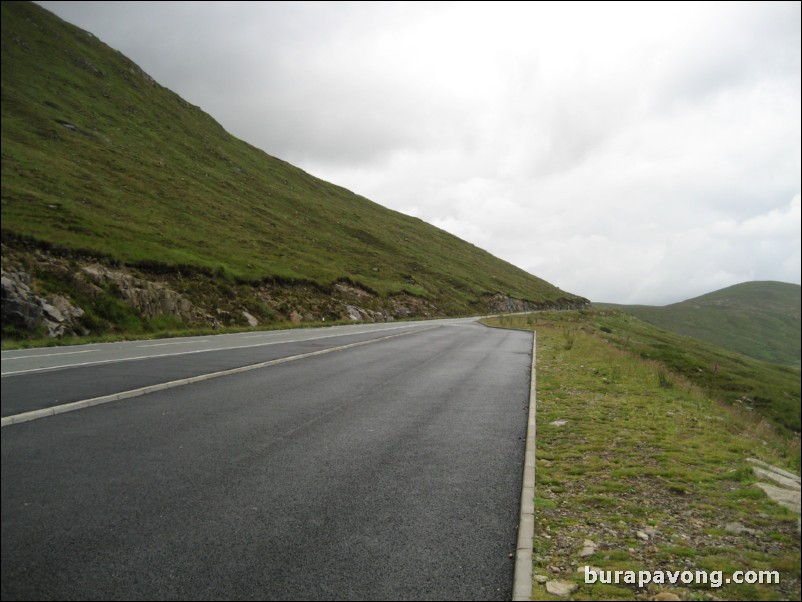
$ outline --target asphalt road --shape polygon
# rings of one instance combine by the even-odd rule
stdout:
[[[374,333],[389,334],[394,332],[440,325],[473,322],[472,318],[458,319],[445,319],[411,322],[396,322],[369,324],[343,325],[319,328],[304,328],[268,331],[253,331],[216,335],[183,337],[90,344],[73,346],[10,350],[3,350],[0,365],[0,375],[4,376],[36,373],[57,369],[99,365],[110,363],[169,357],[218,351],[256,350],[262,347],[309,341],[321,341],[340,337]]]
[[[471,320],[439,320],[429,322],[368,324],[327,328],[241,333],[204,337],[192,337],[111,343],[65,347],[3,351],[0,405],[0,415],[4,417],[34,410],[229,369],[379,338],[415,332],[443,325],[471,322]]]
[[[361,346],[2,428],[2,599],[506,599],[510,598],[521,482],[528,401],[531,334],[493,329],[462,321]],[[64,378],[87,367],[64,367],[34,372],[39,379]],[[172,359],[138,360],[100,365],[169,364],[164,379],[176,370]],[[3,405],[7,383],[24,376],[4,377]],[[190,363],[205,354],[183,354]]]

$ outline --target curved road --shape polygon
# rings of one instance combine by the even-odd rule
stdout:
[[[2,599],[506,599],[510,597],[527,417],[531,334],[487,328],[470,321],[441,321],[409,325],[383,333],[381,327],[293,332],[306,340],[271,340],[275,344],[225,350],[222,336],[186,345],[211,345],[210,350],[138,359],[115,356],[104,362],[74,362],[81,355],[12,360],[26,353],[3,354],[3,414],[8,415],[98,392],[92,385],[120,390],[197,373],[377,339],[365,344],[2,428]],[[26,351],[29,356],[83,348]],[[131,357],[138,357],[135,343],[125,344]]]

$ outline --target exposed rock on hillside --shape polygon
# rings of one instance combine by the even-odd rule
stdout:
[[[205,322],[213,326],[217,320],[211,315],[195,306],[187,299],[164,284],[135,277],[122,271],[110,269],[99,264],[92,264],[82,268],[80,273],[88,276],[90,280],[99,285],[106,287],[111,286],[113,291],[118,291],[123,300],[132,308],[145,318],[152,318],[167,315],[189,324],[199,324]]]
[[[441,315],[433,304],[407,295],[384,299],[357,287],[343,283],[327,288],[305,283],[291,284],[268,281],[252,284],[234,282],[208,274],[176,271],[156,274],[124,267],[104,265],[95,260],[66,259],[41,251],[18,253],[3,245],[2,285],[4,338],[50,337],[55,338],[136,329],[147,331],[162,328],[237,326],[252,327],[271,322],[329,322],[341,320],[384,321],[408,317],[428,317]]]
[[[383,296],[351,282],[341,281],[329,286],[306,282],[282,282],[271,279],[255,282],[243,282],[200,270],[132,267],[104,263],[95,258],[60,256],[41,249],[20,251],[3,244],[3,336],[18,338],[37,336],[57,337],[115,332],[147,332],[167,328],[216,328],[222,326],[254,327],[277,322],[295,323],[349,321],[384,322],[398,319],[443,317],[453,314],[435,301],[405,293]],[[584,300],[566,299],[543,303],[520,300],[499,293],[484,296],[475,307],[475,313],[517,312],[546,309],[583,307]]]
[[[565,297],[553,300],[537,302],[517,299],[498,293],[494,294],[496,295],[486,296],[482,299],[482,305],[491,313],[517,313],[529,311],[548,310],[559,309],[586,309],[589,305],[589,300],[578,297],[571,298]]]
[[[52,338],[68,335],[80,335],[88,333],[78,321],[85,313],[82,309],[71,304],[65,297],[58,295],[51,295],[47,297],[39,297],[31,288],[31,278],[28,273],[21,271],[7,271],[3,269],[1,278],[2,286],[2,321],[4,334],[11,329],[18,333],[41,333]]]

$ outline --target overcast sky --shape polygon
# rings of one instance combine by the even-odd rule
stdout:
[[[162,84],[208,112],[231,133],[322,178],[449,231],[566,290],[599,301],[665,305],[750,279],[800,283],[800,113],[800,3],[494,3],[60,2],[39,3],[121,51]]]

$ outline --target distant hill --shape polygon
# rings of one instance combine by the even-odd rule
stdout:
[[[769,281],[757,281],[738,284],[688,300],[662,307],[638,305],[622,305],[594,303],[595,308],[613,307],[627,312],[645,321],[670,331],[700,339],[763,361],[800,368],[800,341],[802,334],[800,315],[800,285]]]
[[[566,292],[432,225],[383,207],[341,187],[325,182],[228,134],[213,118],[156,82],[136,64],[92,35],[63,21],[32,2],[2,2],[2,231],[4,270],[34,269],[32,287],[40,293],[58,294],[94,315],[89,330],[104,325],[125,330],[85,284],[87,263],[97,262],[125,273],[114,278],[136,277],[140,283],[166,277],[184,298],[245,325],[238,312],[245,308],[262,321],[271,320],[391,316],[402,299],[400,315],[451,315],[477,313],[496,308],[583,307],[587,300]],[[234,284],[217,296],[192,296],[206,277],[216,287],[221,279]],[[351,296],[328,302],[340,283],[354,292]],[[67,259],[56,268],[40,257],[32,260],[36,252]],[[361,300],[373,313],[345,308]],[[135,307],[126,319],[140,320],[143,310]],[[252,299],[247,303],[230,298],[232,293]],[[245,295],[242,286],[257,287]],[[303,304],[311,294],[317,300]]]

